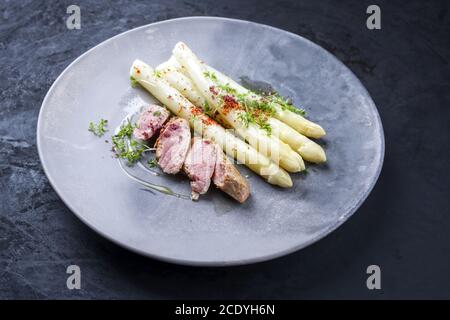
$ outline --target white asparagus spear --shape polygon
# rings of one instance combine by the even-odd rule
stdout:
[[[277,119],[270,117],[268,122],[272,129],[272,134],[279,138],[302,156],[305,160],[316,163],[326,162],[326,156],[324,151],[321,146],[306,137]],[[163,63],[156,67],[156,69],[163,78],[171,85],[179,91],[195,105],[204,109],[209,106],[205,102],[205,98],[198,92],[193,83],[188,77],[179,71],[180,66],[177,61],[171,58],[169,61]]]
[[[215,110],[236,130],[237,134],[244,139],[261,153],[272,159],[276,163],[288,171],[293,172],[298,172],[304,170],[305,166],[303,160],[300,155],[296,153],[285,143],[274,136],[269,136],[265,130],[261,129],[258,125],[248,121],[244,121],[247,114],[236,102],[233,98],[228,95],[221,95],[214,83],[204,74],[204,70],[198,59],[188,47],[183,43],[179,42],[175,47],[173,52],[179,63],[185,68],[186,72],[197,88],[205,98],[209,105]]]
[[[272,133],[277,136],[283,141],[287,143],[291,148],[297,152],[306,160],[310,162],[317,163],[321,163],[326,162],[326,156],[325,152],[321,146],[315,142],[303,135],[286,124],[275,118],[269,118],[268,120],[269,124],[272,128]]]
[[[270,183],[282,187],[291,187],[293,184],[289,174],[255,149],[233,135],[203,113],[199,108],[195,106],[166,81],[158,77],[150,66],[139,60],[135,60],[130,70],[130,76],[175,114],[187,120],[196,132],[215,142],[230,156],[236,159],[264,178]]]
[[[167,64],[162,64],[155,68],[159,75],[163,78],[172,86],[176,89],[195,105],[203,108],[205,104],[205,100],[203,96],[199,94],[193,85],[192,81],[186,76],[177,70],[174,66],[170,66],[168,62]]]
[[[162,63],[155,68],[159,75],[191,101],[194,104],[198,106],[203,108],[205,104],[205,99],[200,93],[195,86],[191,79],[187,76],[181,71],[181,66],[173,55],[170,59]]]

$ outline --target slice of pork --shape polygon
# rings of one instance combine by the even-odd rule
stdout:
[[[160,167],[165,173],[172,174],[178,173],[182,167],[190,146],[191,134],[188,121],[181,118],[173,118],[165,125],[156,143],[156,158]]]
[[[137,126],[134,130],[134,134],[135,138],[143,140],[147,140],[149,139],[162,128],[163,124],[167,121],[170,115],[169,111],[165,108],[161,106],[155,105],[150,105],[141,113],[137,122]]]
[[[194,137],[189,151],[186,157],[183,169],[190,179],[190,183],[192,191],[192,199],[197,200],[200,194],[204,194],[208,191],[215,168],[216,160],[216,149],[215,144],[208,140],[202,139],[198,137]]]
[[[248,181],[245,179],[231,162],[218,145],[214,145],[216,146],[216,162],[215,169],[213,177],[213,181],[216,186],[221,190],[229,195],[239,202],[242,203],[246,201],[250,194],[250,189]]]

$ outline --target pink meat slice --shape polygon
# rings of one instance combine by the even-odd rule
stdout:
[[[173,118],[165,125],[156,143],[156,159],[163,172],[170,174],[177,174],[181,169],[190,146],[191,134],[188,121],[181,118]]]
[[[150,105],[141,113],[137,122],[137,126],[134,130],[134,135],[137,139],[146,140],[150,139],[153,135],[159,131],[168,119],[170,115],[169,111],[164,107],[157,105]]]
[[[190,183],[192,191],[192,199],[197,200],[200,194],[204,194],[208,191],[215,168],[216,160],[216,147],[211,141],[195,137],[192,141],[190,149],[186,157],[184,165],[184,170],[190,179]]]
[[[215,169],[213,177],[213,181],[216,186],[221,190],[229,195],[239,202],[242,203],[246,201],[250,194],[250,187],[248,182],[240,173],[218,145],[215,145],[216,151],[216,160]]]

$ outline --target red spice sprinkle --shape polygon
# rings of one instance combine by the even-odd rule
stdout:
[[[202,119],[202,123],[206,125],[216,125],[217,123],[216,121],[208,117],[206,119],[206,117]]]
[[[135,66],[134,67],[134,68],[139,75],[141,73],[140,69]]]
[[[218,93],[215,88],[215,86],[210,86],[209,89],[209,91],[215,95],[219,94]]]
[[[193,106],[195,107],[191,107],[190,110],[193,115],[199,115],[203,113],[202,109],[198,107]]]
[[[230,110],[236,110],[241,109],[240,105],[239,104],[232,96],[226,95],[224,96],[223,97],[223,103],[224,101],[223,110],[226,115]]]

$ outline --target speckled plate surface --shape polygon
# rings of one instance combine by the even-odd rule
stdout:
[[[38,123],[37,142],[42,163],[49,180],[61,198],[82,221],[107,238],[131,250],[155,258],[177,263],[195,265],[223,265],[244,264],[271,259],[300,249],[320,239],[335,229],[351,216],[368,196],[379,175],[384,155],[384,138],[381,122],[371,97],[351,71],[327,51],[300,36],[264,25],[244,21],[207,17],[191,17],[160,22],[134,29],[107,40],[76,59],[53,84],[42,104]],[[146,91],[131,88],[128,73],[131,64],[136,57],[154,66],[168,59],[176,41],[184,41],[206,62],[236,79],[243,77],[270,83],[284,95],[292,97],[296,105],[303,105],[311,119],[327,129],[327,137],[319,141],[326,150],[328,161],[325,165],[309,165],[307,174],[293,174],[294,188],[281,190],[268,184],[242,166],[238,167],[243,174],[248,174],[253,194],[242,206],[216,190],[212,190],[197,203],[147,191],[123,174],[116,159],[111,156],[109,140],[113,130],[128,113],[154,100]],[[189,193],[188,180],[180,177],[155,177],[144,171],[139,171],[141,176],[184,193]],[[88,122],[108,118],[110,131],[100,140],[87,131]]]

